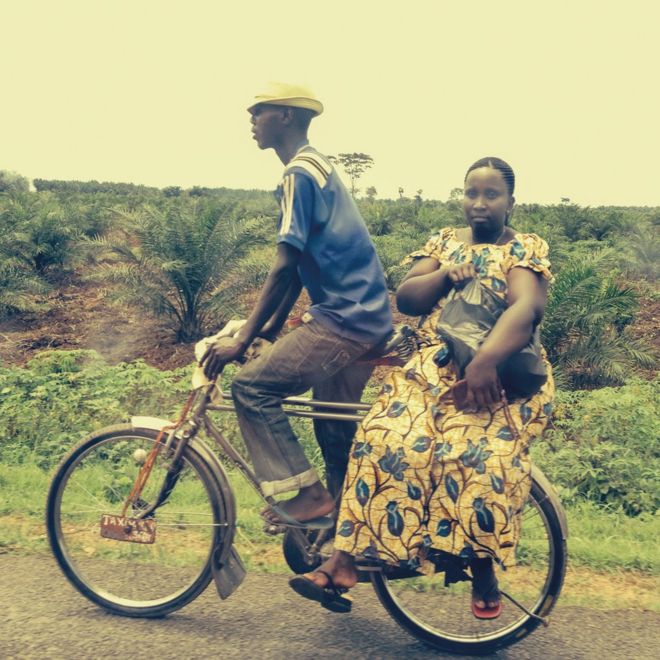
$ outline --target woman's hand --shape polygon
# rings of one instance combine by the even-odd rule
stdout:
[[[417,316],[428,314],[438,302],[442,298],[446,296],[452,288],[461,288],[478,274],[472,262],[444,267],[434,258],[426,257],[417,261],[402,282],[397,291],[396,296],[398,311],[411,316]]]
[[[465,379],[467,383],[467,401],[469,406],[479,409],[498,403],[502,399],[501,389],[495,364],[484,360],[480,360],[478,353],[473,360],[469,363],[465,370]]]
[[[477,272],[474,265],[471,263],[464,263],[450,266],[445,269],[446,274],[453,287],[458,289],[463,287],[471,280],[477,276]]]

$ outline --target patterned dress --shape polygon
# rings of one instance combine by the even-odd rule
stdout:
[[[423,563],[426,549],[433,548],[461,556],[466,562],[476,556],[490,556],[504,567],[513,565],[520,531],[520,511],[530,492],[530,472],[529,443],[543,432],[553,405],[554,385],[547,361],[548,379],[540,391],[530,397],[509,402],[507,415],[502,402],[476,412],[458,411],[447,393],[458,378],[445,344],[435,333],[436,321],[445,300],[439,301],[420,331],[425,344],[405,366],[389,373],[379,396],[357,432],[346,476],[334,548],[357,555],[416,567]],[[547,243],[534,234],[517,234],[513,240],[503,245],[485,244],[469,245],[459,240],[453,228],[445,228],[409,259],[431,256],[443,265],[473,262],[482,282],[503,299],[507,292],[507,275],[513,267],[526,267],[550,279]]]

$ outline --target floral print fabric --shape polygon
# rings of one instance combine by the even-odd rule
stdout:
[[[513,566],[520,527],[520,511],[528,496],[531,483],[529,443],[545,429],[552,405],[554,387],[548,363],[548,381],[536,395],[508,403],[508,416],[502,403],[474,412],[456,410],[448,392],[457,379],[446,345],[433,331],[444,301],[440,301],[419,331],[424,345],[403,368],[392,371],[386,378],[380,395],[358,430],[349,463],[338,520],[335,548],[357,555],[416,566],[420,565],[427,547],[458,555],[468,562],[474,556],[490,556],[504,566]],[[504,245],[469,245],[457,239],[454,229],[448,228],[431,238],[423,249],[410,255],[410,259],[431,256],[443,265],[472,261],[483,283],[501,297],[506,297],[508,272],[515,267],[528,267],[550,280],[547,244],[534,234],[520,234]]]

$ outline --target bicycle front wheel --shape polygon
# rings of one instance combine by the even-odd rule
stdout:
[[[387,571],[371,573],[372,583],[381,602],[396,622],[418,639],[436,648],[453,653],[468,654],[491,653],[523,638],[541,623],[540,617],[548,616],[561,590],[567,562],[566,545],[558,511],[553,500],[540,484],[533,480],[530,495],[522,513],[522,530],[517,549],[517,564],[504,571],[497,570],[499,587],[536,616],[531,616],[503,596],[504,609],[499,618],[491,620],[476,620],[470,611],[471,585],[469,581],[456,582],[445,586],[445,574],[441,572],[428,576],[403,577],[397,580],[394,573],[388,578]]]
[[[145,458],[154,446],[158,432],[150,429],[137,429],[127,425],[106,428],[82,441],[63,459],[52,480],[47,503],[47,529],[51,548],[66,577],[87,598],[112,612],[128,616],[147,617],[163,616],[185,605],[203,591],[211,579],[211,561],[214,548],[227,530],[228,521],[223,519],[222,493],[203,458],[189,445],[183,453],[181,470],[167,501],[153,512],[151,526],[155,528],[155,542],[139,543],[101,537],[101,520],[104,515],[119,516]],[[161,450],[135,509],[125,512],[130,518],[154,502],[163,484],[169,461]]]

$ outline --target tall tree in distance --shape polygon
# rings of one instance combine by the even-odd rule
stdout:
[[[355,184],[364,172],[373,166],[374,162],[372,157],[363,153],[341,153],[336,156],[328,156],[328,159],[335,165],[340,165],[349,177],[351,185],[351,193],[354,198],[359,191]]]
[[[0,193],[7,192],[29,192],[29,180],[25,177],[15,172],[11,172],[6,170],[0,170]]]

